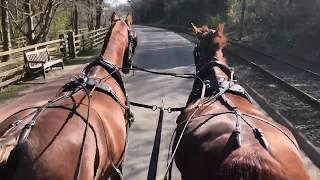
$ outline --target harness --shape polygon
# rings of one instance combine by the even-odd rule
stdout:
[[[171,173],[173,161],[175,159],[175,155],[180,144],[185,131],[190,121],[199,110],[202,105],[208,102],[213,102],[219,101],[227,107],[229,111],[211,114],[203,115],[201,116],[211,116],[204,122],[202,122],[200,126],[204,125],[208,121],[217,116],[225,114],[234,114],[236,117],[236,125],[234,129],[231,134],[230,139],[233,143],[231,145],[232,150],[237,149],[241,147],[241,125],[244,123],[248,125],[252,130],[254,136],[262,147],[269,152],[270,155],[273,156],[271,148],[262,130],[256,127],[244,117],[250,117],[266,123],[276,128],[288,138],[294,145],[298,149],[299,149],[298,145],[284,132],[280,128],[273,124],[263,119],[247,114],[241,112],[226,95],[226,93],[236,94],[241,96],[245,98],[250,102],[252,102],[251,98],[242,86],[236,84],[233,76],[234,72],[233,68],[230,67],[221,63],[215,58],[209,62],[207,66],[206,66],[196,73],[201,80],[202,86],[196,86],[196,82],[187,103],[187,105],[197,99],[201,99],[191,109],[195,109],[192,113],[187,120],[178,123],[177,127],[183,125],[182,129],[180,134],[177,134],[176,129],[170,141],[171,151],[171,155],[169,150],[167,168],[163,179],[171,179]],[[219,67],[222,71],[228,75],[228,80],[222,78],[216,79],[205,78],[206,73],[211,72],[212,67]],[[175,146],[172,145],[173,140],[173,136],[178,137]]]
[[[252,100],[250,96],[243,87],[238,84],[235,84],[234,75],[233,77],[234,72],[233,68],[230,67],[221,63],[216,59],[213,59],[213,60],[209,62],[207,66],[204,67],[204,68],[197,72],[198,79],[201,79],[201,83],[195,83],[187,104],[192,101],[196,99],[202,99],[205,97],[211,96],[216,93],[221,92],[219,93],[226,91],[233,94],[239,95],[247,99],[251,102],[252,102]],[[229,80],[225,80],[224,78],[213,78],[213,76],[203,77],[208,74],[207,73],[207,72],[211,72],[211,69],[215,67],[219,67],[224,73],[228,75]]]
[[[121,88],[125,95],[126,95],[122,79],[117,67],[108,60],[105,60],[101,55],[83,69],[83,73],[81,74],[73,80],[64,85],[60,91],[62,95],[53,100],[49,100],[46,104],[40,107],[36,107],[37,110],[33,112],[28,115],[24,119],[13,122],[9,127],[2,135],[2,137],[13,132],[18,132],[21,127],[20,124],[25,124],[21,131],[16,144],[15,149],[18,149],[26,140],[30,134],[33,128],[37,123],[41,114],[47,109],[52,108],[63,108],[72,111],[76,115],[80,117],[86,123],[79,157],[76,171],[74,179],[79,179],[80,172],[82,161],[84,143],[86,139],[87,131],[89,127],[93,132],[95,137],[96,145],[96,156],[99,156],[99,150],[97,144],[97,136],[95,131],[93,127],[89,121],[91,108],[98,114],[100,118],[100,114],[91,107],[91,103],[92,93],[95,91],[99,91],[104,93],[109,96],[122,107],[125,111],[124,115],[127,122],[126,123],[127,125],[126,132],[134,121],[134,117],[131,111],[129,102],[127,99],[126,104],[122,104],[119,99],[112,87],[101,80],[103,80],[110,77],[114,78]],[[77,107],[73,108],[67,108],[66,105],[72,105],[77,106],[81,104],[76,102],[69,104],[65,104],[61,105],[56,103],[61,100],[69,98],[73,99],[73,95],[80,91],[84,91],[86,95],[80,102],[87,97],[88,99],[88,107],[87,116],[85,117],[76,111]],[[88,74],[92,68],[98,66],[102,66],[110,75],[104,78],[99,80],[94,78],[89,77]],[[118,169],[117,170],[118,165],[115,165],[112,160],[112,164],[117,173],[120,173]],[[94,174],[96,174],[97,167],[95,165],[95,170]],[[30,117],[32,116],[31,120],[26,123]],[[126,147],[127,145],[127,138],[126,136]],[[125,152],[123,152],[122,155],[123,157]],[[108,153],[112,153],[109,150]],[[111,158],[113,157],[109,155]],[[117,163],[119,164],[121,161]],[[109,144],[106,145],[110,146]]]
[[[226,93],[230,93],[239,95],[245,98],[250,102],[252,101],[249,95],[242,86],[236,84],[233,76],[234,70],[228,66],[221,63],[215,58],[209,62],[207,66],[202,69],[198,73],[199,77],[206,83],[202,88],[203,89],[197,88],[191,92],[193,97],[188,101],[199,98],[202,100],[196,105],[198,110],[204,103],[209,102],[215,102],[219,100],[231,111],[229,112],[233,114],[237,117],[236,122],[236,126],[232,133],[231,138],[234,138],[235,142],[235,148],[239,148],[241,145],[241,123],[244,122],[252,129],[254,136],[265,149],[272,155],[272,151],[264,135],[262,130],[253,126],[250,122],[245,119],[243,113],[239,111],[237,106],[235,106],[231,100],[226,96]],[[215,67],[219,67],[224,73],[228,75],[228,80],[221,78],[214,80],[210,79],[210,74],[207,79],[203,77]],[[204,97],[209,97],[205,100]],[[214,117],[212,115],[210,119]]]

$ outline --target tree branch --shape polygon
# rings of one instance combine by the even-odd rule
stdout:
[[[10,17],[15,25],[21,33],[25,36],[28,34],[20,27],[22,26],[19,26],[19,25],[15,19],[12,13],[8,7],[5,7],[1,5],[1,7],[5,8],[8,12],[8,13],[10,16]]]
[[[37,41],[44,38],[48,33],[50,25],[54,17],[54,15],[57,9],[62,3],[63,2],[54,3],[54,1],[53,0],[49,0],[48,5],[48,12],[47,12],[44,20],[42,21],[44,22],[42,27],[39,33],[35,38],[36,42]]]
[[[50,4],[51,0],[49,0],[44,11],[41,12],[44,12],[40,14],[40,18],[36,25],[35,26],[33,32],[35,32],[35,30],[36,30],[38,26],[40,26],[41,23],[42,25],[44,18],[44,17],[46,13],[47,12],[49,7],[49,2]]]

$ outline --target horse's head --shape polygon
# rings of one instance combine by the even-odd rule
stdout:
[[[132,59],[135,52],[135,49],[137,45],[137,36],[135,32],[131,28],[131,27],[133,23],[133,16],[128,14],[124,22],[122,21],[121,20],[119,16],[114,12],[111,16],[111,26],[107,34],[107,35],[101,54],[107,59],[109,58],[107,54],[111,52],[114,52],[119,51],[119,54],[123,54],[123,59],[121,64],[117,64],[122,70],[123,73],[129,73],[129,70],[132,66]],[[124,52],[120,49],[116,49],[114,45],[121,44],[122,43],[124,48]],[[110,49],[110,51],[107,50]]]
[[[129,43],[128,49],[124,57],[125,58],[123,62],[123,70],[122,68],[123,73],[129,73],[130,69],[129,71],[128,69],[132,68],[133,60],[134,59],[132,59],[135,52],[135,50],[137,46],[138,41],[136,32],[131,29],[131,27],[133,23],[133,16],[129,14],[128,14],[126,18],[125,23],[126,23],[128,27]]]
[[[201,27],[197,27],[192,24],[193,31],[197,34],[196,35],[200,42],[197,49],[200,60],[202,65],[207,63],[215,57],[218,56],[217,52],[219,52],[224,48],[226,47],[227,43],[227,39],[225,35],[224,34],[224,25],[220,23],[216,29],[217,30],[209,29],[207,25],[205,25]]]
[[[120,17],[115,13],[117,12],[113,12],[111,15],[110,21],[112,22],[110,23],[115,23],[115,22],[120,20]]]

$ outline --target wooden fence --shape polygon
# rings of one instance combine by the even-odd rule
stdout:
[[[75,58],[77,54],[84,50],[90,49],[103,43],[107,30],[107,28],[103,28],[95,30],[89,32],[83,31],[83,33],[76,35],[71,31],[66,34],[61,34],[58,39],[42,43],[27,46],[11,49],[10,51],[6,51],[0,52],[0,58],[3,58],[5,56],[11,56],[10,60],[7,62],[0,63],[0,90],[7,86],[20,80],[24,73],[24,53],[29,51],[33,51],[39,49],[47,48],[50,55],[61,56],[65,60],[69,58]]]
[[[27,42],[25,37],[21,37],[13,39],[11,43],[12,43],[12,48],[19,48],[23,47],[27,45]],[[0,52],[3,51],[3,43],[4,42],[0,41]]]

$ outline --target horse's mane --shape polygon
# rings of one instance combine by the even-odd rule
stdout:
[[[100,54],[102,55],[107,47],[108,46],[109,40],[112,34],[113,29],[118,21],[116,21],[112,23],[106,35],[106,37],[104,41],[104,43]]]

